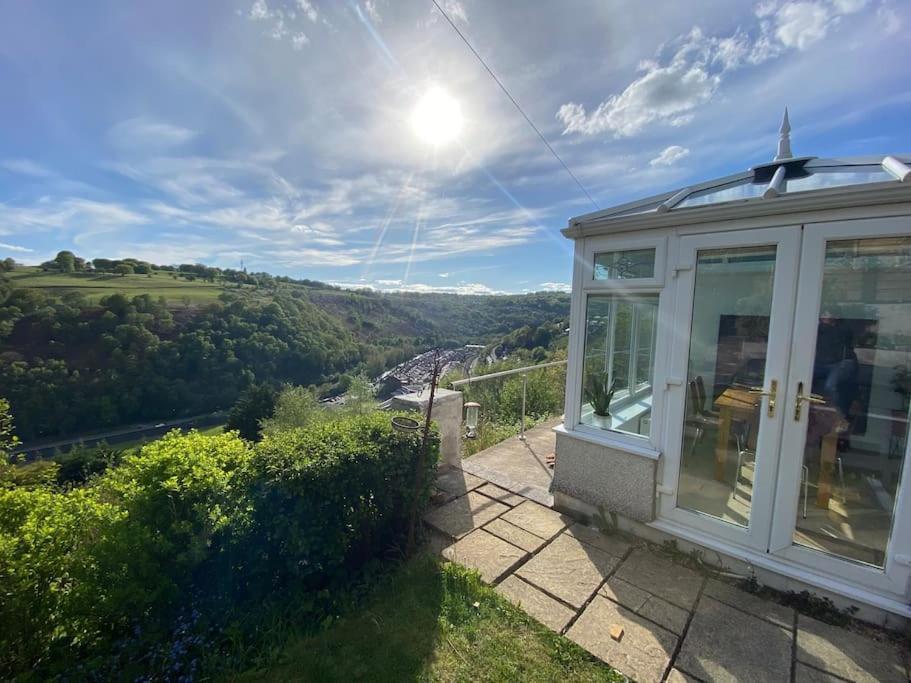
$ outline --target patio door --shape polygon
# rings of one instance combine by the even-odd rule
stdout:
[[[661,498],[661,516],[699,531],[765,552],[768,548],[777,475],[781,427],[786,416],[783,405],[797,282],[801,229],[797,226],[684,236],[680,238],[676,270],[678,294],[669,384],[682,384],[677,401],[671,401],[666,468],[678,477],[672,493]]]
[[[907,465],[909,398],[911,394],[911,217],[810,224],[804,230],[786,396],[781,396],[782,435],[770,551],[790,561],[870,589],[904,595],[911,573],[911,503],[907,499],[911,483]]]

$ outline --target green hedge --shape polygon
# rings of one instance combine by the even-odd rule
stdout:
[[[321,576],[352,564],[357,565],[365,558],[399,540],[414,499],[415,456],[420,448],[420,435],[397,432],[392,428],[388,414],[376,414],[342,422],[328,422],[267,437],[259,444],[253,462],[253,497],[257,502],[250,545],[260,550],[251,559],[256,576],[267,573],[270,584],[291,580],[318,581]],[[438,440],[435,436],[423,476],[424,490],[419,493],[419,507],[427,502],[438,453]]]
[[[211,436],[174,432],[132,454],[81,489],[0,487],[0,679],[35,672],[40,677],[71,670],[75,662],[102,661],[131,637],[166,638],[179,614],[191,604],[217,604],[224,614],[293,580],[317,588],[388,548],[405,534],[420,437],[392,430],[388,414],[375,414],[277,435],[253,447],[233,433]],[[436,464],[437,442],[435,438],[425,474]],[[431,477],[426,475],[420,503],[426,503]]]

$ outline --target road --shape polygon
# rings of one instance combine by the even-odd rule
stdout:
[[[34,441],[21,446],[12,453],[16,455],[23,455],[33,457],[53,455],[55,451],[67,451],[75,445],[94,446],[104,441],[111,445],[133,441],[146,437],[158,438],[174,428],[206,427],[222,423],[226,418],[226,412],[217,412],[210,414],[177,419],[151,424],[146,423],[118,428],[101,433],[97,432],[54,441]]]

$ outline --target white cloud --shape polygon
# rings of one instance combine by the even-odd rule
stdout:
[[[4,250],[9,251],[23,253],[29,253],[34,251],[33,249],[11,244],[0,242],[0,250]]]
[[[165,122],[153,120],[145,117],[137,117],[116,123],[108,132],[108,140],[115,146],[124,151],[155,150],[165,150],[180,146],[194,138],[196,133],[192,130]]]
[[[264,20],[270,17],[272,14],[264,0],[255,0],[251,7],[249,14],[250,19],[255,20]]]
[[[300,50],[310,42],[309,38],[302,32],[299,32],[292,36],[292,47],[296,50]]]
[[[569,283],[557,282],[543,282],[538,285],[539,291],[560,292],[571,292],[571,286]]]
[[[901,18],[893,7],[883,4],[877,10],[876,16],[885,35],[893,35],[899,32],[902,26]]]
[[[586,135],[609,133],[618,138],[635,136],[654,123],[680,127],[691,122],[698,107],[713,99],[727,74],[746,65],[758,65],[780,55],[787,49],[805,50],[825,37],[844,15],[859,12],[869,0],[804,0],[782,3],[772,0],[759,3],[753,10],[759,24],[747,30],[738,29],[730,36],[706,36],[698,26],[668,44],[674,48],[669,58],[658,58],[641,62],[638,69],[644,73],[619,92],[612,94],[592,111],[577,102],[568,102],[559,107],[555,117],[563,124],[563,135],[575,133]],[[888,16],[887,21],[893,24],[897,17]]]
[[[868,4],[868,0],[832,0],[832,4],[839,13],[846,14],[856,13],[864,8]]]
[[[440,5],[445,13],[455,22],[460,22],[464,24],[468,24],[469,20],[467,11],[463,3],[459,0],[440,0]],[[434,24],[440,16],[435,7],[431,6],[431,14],[427,24]]]
[[[297,0],[297,4],[306,17],[312,22],[316,22],[318,17],[317,11],[313,5],[309,0]]]
[[[667,65],[663,66],[651,60],[640,65],[645,73],[626,87],[622,93],[612,95],[588,115],[582,105],[575,103],[561,105],[556,116],[564,125],[564,134],[579,133],[590,135],[609,131],[616,137],[627,137],[640,133],[649,123],[660,122],[680,125],[689,121],[687,117],[693,109],[711,99],[721,80],[720,76],[709,72],[706,50],[709,46],[698,29],[694,29]]]
[[[673,145],[666,148],[656,157],[650,160],[649,164],[652,166],[669,166],[674,164],[690,154],[689,149],[678,145]]]
[[[7,159],[5,160],[0,160],[0,168],[3,168],[10,172],[37,178],[50,178],[57,177],[55,173],[35,162],[27,159]]]
[[[382,22],[382,17],[378,7],[378,0],[366,0],[364,4],[364,8],[371,20],[377,23]]]
[[[776,35],[783,45],[803,50],[825,37],[832,15],[829,8],[815,2],[798,2],[784,5],[778,12],[776,16]]]

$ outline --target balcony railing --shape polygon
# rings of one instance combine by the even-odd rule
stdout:
[[[528,392],[528,374],[534,372],[549,368],[565,365],[567,360],[560,360],[490,373],[458,380],[449,383],[449,388],[456,389],[463,387],[470,388],[471,385],[489,381],[495,379],[520,375],[522,380],[520,423],[520,432],[518,438],[524,441],[526,428],[526,412]]]

